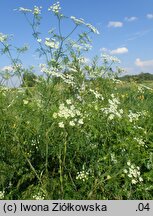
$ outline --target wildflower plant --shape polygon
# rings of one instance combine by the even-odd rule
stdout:
[[[45,56],[46,62],[46,67],[51,71],[53,66],[54,69],[58,69],[62,72],[70,63],[66,61],[66,65],[64,64],[66,59],[67,60],[71,62],[71,61],[74,57],[77,54],[81,55],[80,49],[84,48],[84,51],[87,51],[90,43],[91,41],[88,35],[92,33],[99,34],[98,30],[93,26],[91,24],[85,23],[84,19],[79,19],[73,16],[69,17],[63,15],[61,11],[61,9],[60,2],[58,1],[49,7],[48,10],[51,13],[57,18],[58,24],[58,30],[59,34],[56,32],[54,28],[52,28],[48,31],[49,33],[49,37],[45,38],[46,39],[40,38],[40,33],[38,29],[39,29],[41,20],[41,13],[42,7],[39,7],[35,6],[33,10],[31,9],[23,8],[19,8],[19,11],[23,13],[25,16],[32,29],[33,33],[33,37],[35,38],[38,43],[39,48],[37,50],[40,54],[40,56]],[[74,23],[74,27],[65,37],[61,29],[61,25],[64,19],[68,19]],[[70,40],[70,38],[74,31],[76,31],[80,25],[83,25],[87,30],[80,34],[79,34],[78,38],[74,41]],[[33,18],[29,16],[31,12],[33,14]],[[47,74],[48,78],[50,78],[50,74]],[[71,57],[71,59],[69,58],[67,57]],[[60,67],[62,64],[62,68]]]

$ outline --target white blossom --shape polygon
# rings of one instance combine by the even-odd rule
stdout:
[[[72,86],[75,86],[74,78],[73,76],[69,74],[65,74],[60,72],[59,69],[56,69],[52,67],[46,68],[48,67],[44,64],[40,64],[39,66],[41,69],[40,68],[41,72],[45,73],[49,75],[51,75],[55,77],[59,77],[66,83]]]
[[[41,11],[42,7],[40,6],[41,7],[35,6],[34,7],[33,14],[36,15],[42,14],[41,13]]]
[[[107,116],[108,114],[108,119],[111,120],[115,119],[113,118],[115,117],[122,118],[123,110],[124,109],[118,109],[118,106],[120,103],[118,99],[114,97],[113,93],[111,96],[113,98],[108,100],[109,104],[109,106],[105,108],[102,108],[101,111],[103,111]]]
[[[58,124],[60,128],[64,128],[64,123],[63,122],[59,122]]]
[[[88,23],[86,25],[92,32],[96,34],[100,34],[98,30],[92,25]]]
[[[0,70],[9,72],[13,71],[13,67],[10,65],[6,66],[5,66]]]
[[[47,9],[49,10],[47,11],[51,11],[56,15],[58,15],[61,9],[60,2],[59,1],[55,3]]]
[[[53,118],[57,118],[58,114],[57,116],[57,113],[53,113]]]
[[[9,35],[5,35],[2,33],[0,33],[0,42],[3,42],[7,40],[8,36]]]
[[[26,105],[30,102],[27,100],[23,100],[23,104]]]
[[[131,162],[129,160],[127,163],[128,166],[131,166]]]
[[[70,121],[69,124],[71,126],[75,126],[75,122],[74,121]]]
[[[52,39],[46,38],[45,42],[46,43],[44,44],[52,49],[58,49],[59,47],[59,42]]]
[[[135,139],[137,141],[139,145],[144,146],[145,146],[145,143],[143,139],[142,138],[134,137],[134,141]]]
[[[87,172],[83,169],[82,171],[78,172],[77,173],[76,179],[78,180],[82,180],[83,182],[87,180],[88,180],[89,172]]]
[[[132,179],[131,183],[134,184],[138,183],[137,182],[137,180],[133,179]]]
[[[140,112],[133,113],[130,109],[129,111],[129,115],[128,113],[129,121],[131,122],[140,120],[139,119],[139,117],[143,114]]]
[[[80,18],[79,19],[73,16],[69,17],[73,20],[76,25],[78,25],[85,24],[84,19]]]
[[[110,61],[114,63],[120,63],[120,61],[117,57],[106,54],[102,54],[102,58],[104,62],[110,62]]]
[[[37,39],[37,42],[40,43],[42,42],[42,39]]]
[[[127,169],[124,169],[123,171],[126,175],[128,173]]]
[[[143,180],[143,179],[140,175],[140,167],[137,166],[136,168],[135,164],[131,164],[131,162],[129,161],[127,162],[128,168],[123,170],[124,173],[131,179],[131,183],[133,184],[137,184],[138,182],[142,182]]]
[[[103,96],[99,93],[98,92],[91,89],[88,90],[93,93],[96,99],[99,99],[104,100]]]
[[[72,104],[72,101],[69,99],[67,99],[66,102],[68,105]]]
[[[73,105],[71,100],[69,99],[66,100],[66,105],[63,103],[62,102],[59,106],[59,111],[54,113],[53,114],[53,118],[65,119],[65,122],[68,122],[70,126],[81,125],[83,124],[83,119],[82,114],[79,109],[78,109]],[[80,117],[79,119],[77,118]],[[60,125],[61,127],[61,124]]]
[[[36,200],[44,200],[45,196],[42,194],[38,192],[38,194],[34,195],[33,194],[33,199]]]
[[[83,119],[79,119],[78,122],[78,124],[82,124],[80,125],[84,124]]]
[[[32,12],[32,10],[30,9],[25,8],[21,7],[20,6],[19,11],[20,11],[24,13]]]

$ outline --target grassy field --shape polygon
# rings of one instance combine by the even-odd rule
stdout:
[[[142,84],[148,87],[153,89],[153,81],[143,81]]]

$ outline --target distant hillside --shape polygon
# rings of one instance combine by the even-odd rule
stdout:
[[[148,81],[153,81],[153,74],[147,73],[143,73],[143,72],[137,75],[126,75],[122,77],[117,78],[123,81],[133,81],[131,80],[139,82]]]

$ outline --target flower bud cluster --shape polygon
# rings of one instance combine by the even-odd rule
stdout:
[[[52,11],[55,15],[58,15],[61,9],[59,0],[58,2],[54,3],[53,5],[48,8],[48,11]]]
[[[42,13],[41,12],[42,7],[40,6],[41,7],[35,6],[34,7],[33,14],[36,16]]]
[[[76,180],[77,179],[78,180],[82,180],[83,182],[88,180],[89,172],[84,171],[86,170],[81,170],[83,171],[77,172]]]

